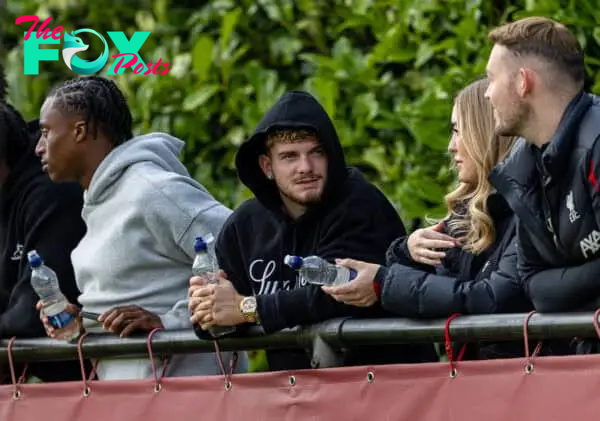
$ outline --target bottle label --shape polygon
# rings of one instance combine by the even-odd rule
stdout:
[[[53,316],[48,317],[48,319],[50,323],[53,327],[58,329],[63,328],[70,324],[74,319],[74,316],[66,311],[57,314]]]

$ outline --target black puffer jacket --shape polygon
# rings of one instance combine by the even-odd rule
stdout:
[[[497,167],[490,175],[490,181],[505,198],[518,217],[519,259],[519,272],[524,281],[525,289],[538,312],[559,312],[595,309],[600,295],[600,188],[598,179],[600,175],[600,98],[580,91],[569,104],[558,127],[551,140],[541,149],[523,141],[503,164]]]
[[[449,316],[454,313],[471,314],[526,312],[531,310],[532,306],[523,293],[517,273],[517,264],[515,226],[514,214],[499,194],[492,194],[488,199],[488,209],[493,220],[497,234],[495,242],[483,252],[476,255],[457,247],[448,250],[440,268],[435,268],[415,262],[411,259],[407,244],[408,237],[400,238],[393,243],[387,254],[388,267],[379,269],[376,280],[381,283],[381,301],[384,308],[401,316],[441,318]],[[477,351],[472,346],[469,358],[486,358],[516,356],[522,356],[522,344],[487,344]]]

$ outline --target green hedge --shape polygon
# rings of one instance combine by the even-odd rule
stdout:
[[[161,130],[170,132],[188,142],[183,159],[192,174],[228,205],[235,206],[250,195],[236,179],[233,160],[237,146],[251,132],[261,116],[286,89],[305,88],[317,95],[334,119],[351,164],[359,167],[388,194],[405,219],[443,215],[442,198],[453,180],[446,153],[452,99],[458,89],[483,73],[490,46],[485,38],[490,28],[511,19],[537,14],[556,18],[572,27],[586,48],[589,76],[593,82],[600,66],[600,10],[593,0],[488,1],[480,0],[300,0],[126,1],[100,1],[81,6],[77,0],[7,0],[8,13],[0,15],[4,35],[2,57],[6,62],[11,85],[10,100],[29,117],[36,116],[45,93],[52,84],[75,76],[62,62],[43,62],[40,76],[23,76],[22,33],[26,28],[14,25],[15,16],[30,14],[53,17],[53,22],[69,29],[91,28],[101,32],[120,29],[130,36],[136,29],[153,31],[140,53],[148,62],[161,58],[171,63],[172,70],[167,76],[135,76],[130,69],[116,78],[133,108],[137,132]],[[89,59],[96,58],[99,48],[92,39]],[[600,85],[591,83],[590,88],[600,93]]]

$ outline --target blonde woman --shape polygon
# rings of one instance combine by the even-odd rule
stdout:
[[[458,187],[445,197],[449,213],[444,220],[433,226],[417,230],[407,237],[400,238],[393,242],[387,253],[387,267],[348,259],[337,262],[358,271],[357,277],[350,284],[334,287],[323,287],[324,291],[339,301],[356,306],[369,306],[380,300],[384,308],[404,317],[446,317],[453,313],[472,313],[524,312],[533,309],[520,286],[517,274],[515,219],[511,210],[502,197],[494,191],[487,178],[492,168],[507,156],[515,142],[515,138],[506,138],[495,135],[493,109],[484,96],[488,80],[481,79],[464,88],[455,99],[452,115],[452,133],[448,148],[457,172]]]

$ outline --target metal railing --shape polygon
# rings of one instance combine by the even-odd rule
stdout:
[[[219,339],[220,350],[250,350],[257,349],[310,348],[319,343],[333,350],[350,345],[363,344],[427,343],[444,341],[445,320],[396,319],[335,319],[304,328],[290,329],[267,335],[259,328],[252,329],[243,337]],[[450,331],[452,339],[460,341],[487,340],[523,340],[523,325],[527,314],[500,314],[492,315],[461,316],[452,321]],[[534,314],[528,322],[529,337],[533,339],[556,339],[577,337],[590,338],[597,337],[593,324],[594,313]],[[44,361],[77,359],[77,345],[48,338],[17,339],[13,346],[14,361]],[[85,357],[103,357],[129,355],[147,355],[147,337],[143,335],[122,339],[114,334],[89,334],[84,340]],[[155,352],[174,353],[207,352],[215,350],[213,342],[198,339],[192,330],[157,331],[152,340],[152,347]],[[1,340],[0,345],[0,360],[6,361],[8,353],[8,340]]]

